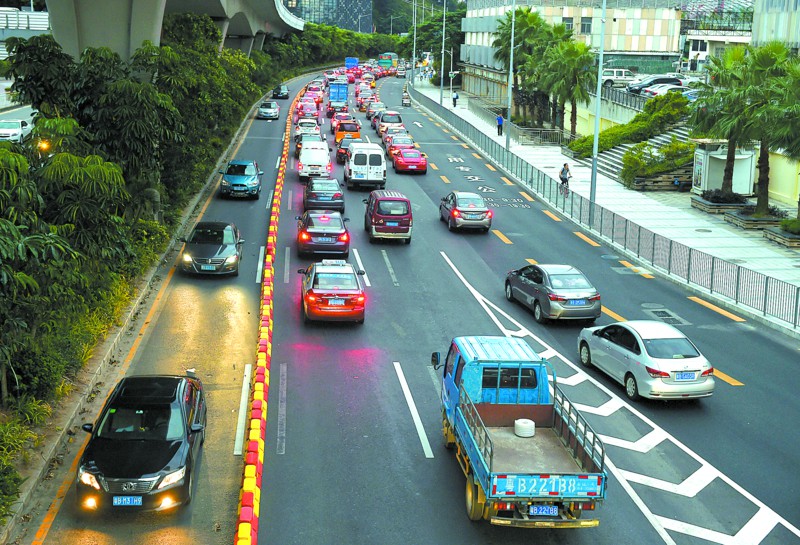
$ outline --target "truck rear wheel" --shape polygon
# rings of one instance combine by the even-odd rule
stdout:
[[[478,521],[482,519],[485,505],[485,503],[480,501],[480,495],[478,486],[474,481],[471,475],[467,476],[466,491],[466,506],[468,518],[472,521]]]

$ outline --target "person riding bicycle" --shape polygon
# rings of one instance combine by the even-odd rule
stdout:
[[[568,164],[569,163],[564,163],[563,167],[559,173],[559,177],[561,182],[561,186],[560,188],[562,192],[567,192],[569,189],[568,179],[572,177]]]

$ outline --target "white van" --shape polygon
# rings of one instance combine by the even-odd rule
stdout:
[[[344,169],[344,181],[348,189],[354,187],[369,186],[384,190],[386,182],[386,165],[383,150],[378,144],[370,143],[354,143],[349,146]]]
[[[331,175],[333,168],[330,153],[331,149],[326,142],[321,142],[317,143],[313,143],[304,144],[300,152],[297,164],[298,175],[301,182],[306,183],[311,176],[322,177],[327,177]]]

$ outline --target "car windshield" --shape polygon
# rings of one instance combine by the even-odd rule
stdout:
[[[358,285],[356,275],[352,273],[343,273],[319,272],[314,276],[313,288],[320,289],[358,289]]]
[[[373,102],[367,107],[371,110],[376,110],[380,108],[385,108],[385,104],[381,102]]]
[[[399,114],[384,114],[380,120],[384,123],[400,123],[402,122],[401,118]]]
[[[343,138],[341,142],[340,143],[340,148],[346,149],[349,148],[352,143],[359,142],[363,142],[363,140],[359,138],[355,138],[349,137],[351,138]]]
[[[308,223],[309,228],[313,228],[321,230],[335,231],[339,231],[343,230],[343,223],[340,217],[334,216],[334,217],[327,215],[322,215],[318,216],[309,216]]]
[[[341,124],[340,122],[338,129],[339,131],[354,132],[359,132],[359,127],[358,125],[354,123],[342,122]]]
[[[261,108],[271,109],[276,108],[277,108],[277,104],[274,102],[264,102],[263,104],[262,102]]]
[[[700,355],[694,345],[685,337],[679,338],[644,339],[645,350],[653,359],[678,359],[699,357]]]
[[[394,137],[392,140],[392,144],[395,145],[401,145],[399,144],[408,145],[413,144],[413,140],[411,138],[405,137]]]
[[[553,288],[558,289],[590,289],[593,287],[584,276],[579,274],[562,274],[558,275],[553,275],[550,277],[550,281]]]
[[[221,229],[217,228],[196,228],[193,232],[189,240],[190,243],[201,244],[234,244],[233,233],[230,228]]]
[[[416,151],[408,150],[404,150],[401,155],[405,158],[420,158],[420,153]]]
[[[457,199],[457,206],[460,207],[480,208],[484,208],[485,206],[483,199],[479,196],[458,196]]]
[[[377,211],[380,215],[395,216],[403,216],[408,214],[408,203],[405,201],[383,200],[379,202]]]
[[[256,167],[252,164],[230,164],[227,169],[226,174],[231,175],[243,176],[241,175],[253,176],[257,174]]]
[[[185,435],[184,419],[179,408],[168,405],[144,405],[140,406],[122,406],[109,408],[98,428],[98,437],[116,440],[159,441],[173,441],[182,439]]]

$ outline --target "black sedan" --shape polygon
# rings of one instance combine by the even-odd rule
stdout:
[[[244,240],[234,223],[210,222],[198,222],[189,236],[180,239],[185,243],[180,260],[181,270],[186,273],[220,275],[231,274],[238,277]]]
[[[676,77],[664,75],[653,75],[636,82],[629,83],[626,88],[629,93],[636,94],[642,94],[642,89],[659,84],[664,84],[683,85],[680,79]]]
[[[108,399],[96,424],[83,424],[82,429],[92,435],[82,455],[76,477],[76,496],[78,507],[85,510],[164,510],[191,503],[193,493],[193,484],[201,446],[204,440],[207,410],[202,383],[196,376],[128,376],[119,382]]]
[[[311,210],[315,209],[328,210],[337,210],[344,213],[345,209],[345,203],[344,196],[340,182],[338,180],[327,178],[310,178],[304,190],[303,201],[304,210]]]
[[[272,94],[272,99],[289,99],[289,91],[288,86],[284,85],[278,85],[273,89]]]
[[[342,256],[346,259],[349,254],[351,236],[345,224],[350,218],[343,218],[340,212],[330,210],[308,211],[301,216],[295,217],[298,221],[297,250],[298,257],[303,257],[307,254],[333,254]]]

